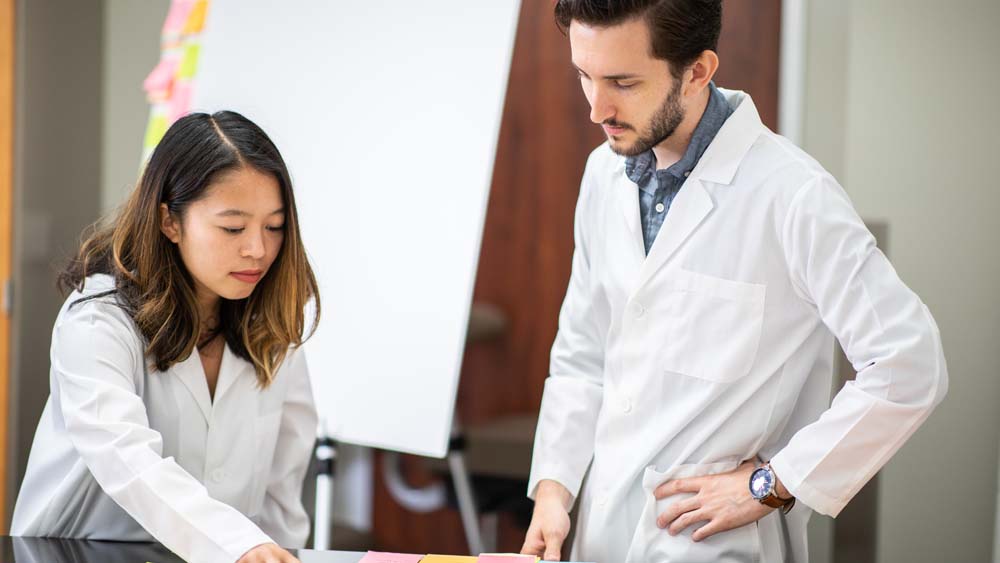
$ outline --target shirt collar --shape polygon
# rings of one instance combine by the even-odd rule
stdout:
[[[714,84],[710,83],[710,99],[702,116],[692,135],[691,140],[681,160],[664,170],[655,170],[655,156],[652,149],[638,155],[626,159],[626,174],[635,183],[642,186],[648,182],[651,174],[655,171],[658,179],[668,174],[678,178],[682,178],[693,169],[726,120],[734,112],[725,97]]]

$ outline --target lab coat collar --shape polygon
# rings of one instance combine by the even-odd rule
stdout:
[[[174,365],[171,369],[180,380],[194,399],[205,419],[206,423],[210,423],[213,406],[213,399],[210,395],[204,369],[197,351],[193,350],[188,358]],[[225,344],[219,370],[214,399],[216,403],[230,390],[238,379],[246,375],[252,376],[255,374],[245,374],[252,365],[236,356]]]
[[[741,91],[719,89],[734,111],[721,128],[688,179],[697,179],[718,184],[730,185],[740,165],[753,144],[765,129],[754,103],[749,95]]]
[[[727,185],[731,184],[739,167],[752,145],[765,129],[751,98],[745,92],[720,89],[734,110],[705,152],[672,203],[671,208],[645,260],[641,259],[644,249],[640,227],[638,200],[635,185],[625,174],[625,157],[620,157],[616,169],[616,176],[619,180],[618,198],[626,222],[634,240],[632,246],[639,246],[641,266],[637,289],[642,286],[679,248],[698,227],[714,208],[714,202],[705,184],[710,183]]]

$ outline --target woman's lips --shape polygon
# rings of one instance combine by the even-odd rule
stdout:
[[[261,279],[263,272],[259,271],[244,271],[242,272],[232,272],[230,275],[239,280],[246,283],[255,283]]]

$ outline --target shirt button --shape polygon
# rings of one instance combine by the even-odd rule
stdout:
[[[662,213],[664,211],[665,207],[663,203],[662,202],[656,204],[655,209],[658,213]]]
[[[632,404],[630,400],[626,398],[623,402],[623,410],[626,414],[631,412],[632,410]]]
[[[226,472],[221,468],[216,468],[218,469],[213,470],[211,476],[212,480],[217,483],[220,483],[225,480],[226,476]]]

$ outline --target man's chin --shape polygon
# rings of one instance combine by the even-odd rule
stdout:
[[[635,156],[645,151],[639,150],[638,143],[634,141],[632,142],[628,142],[623,139],[610,136],[608,136],[608,140],[609,146],[612,151],[620,156],[629,157]]]

